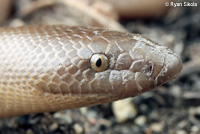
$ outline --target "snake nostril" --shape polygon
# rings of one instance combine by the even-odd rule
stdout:
[[[152,74],[154,69],[154,64],[153,63],[149,63],[148,72],[148,73]]]
[[[154,64],[150,62],[148,64],[144,65],[141,71],[143,73],[149,75],[147,76],[151,76],[153,73],[154,68]]]
[[[147,74],[148,76],[152,76],[152,75],[154,72],[154,63],[150,62],[151,61],[141,60],[137,60],[139,61],[135,61],[131,66],[130,69],[134,71],[132,72],[140,72],[144,74]]]

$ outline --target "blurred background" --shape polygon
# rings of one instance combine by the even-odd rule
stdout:
[[[70,25],[103,27],[119,31],[123,31],[142,34],[159,43],[168,47],[180,56],[183,62],[183,69],[181,75],[174,80],[152,91],[150,91],[136,97],[112,103],[89,107],[85,108],[48,113],[36,114],[29,115],[0,120],[0,134],[114,134],[180,134],[200,134],[200,7],[200,0],[142,0],[53,0],[0,0],[0,27],[8,26],[15,27],[26,25],[46,24],[50,25],[61,24]]]

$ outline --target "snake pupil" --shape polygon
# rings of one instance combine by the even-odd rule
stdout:
[[[90,59],[90,65],[93,70],[97,72],[101,72],[105,70],[109,67],[109,62],[107,58],[104,54],[94,54]]]
[[[96,66],[99,67],[101,67],[102,63],[101,59],[99,58],[96,62]]]

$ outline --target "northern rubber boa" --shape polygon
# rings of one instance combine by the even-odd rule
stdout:
[[[35,113],[47,112],[88,106],[110,102],[121,99],[135,96],[146,91],[154,88],[176,77],[180,72],[182,68],[181,60],[170,50],[164,46],[159,45],[155,42],[140,35],[120,32],[100,28],[86,27],[71,27],[60,25],[58,26],[26,26],[15,28],[6,27],[0,28],[0,118],[10,117],[20,115]]]

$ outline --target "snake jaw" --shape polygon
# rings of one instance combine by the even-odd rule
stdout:
[[[117,90],[119,92],[115,92],[112,94],[118,94],[118,96],[124,97],[128,97],[137,95],[141,93],[154,88],[160,85],[165,83],[170,80],[176,77],[180,72],[182,68],[182,66],[180,58],[174,53],[166,47],[158,44],[157,43],[145,38],[141,36],[134,35],[134,38],[137,39],[137,40],[133,46],[134,47],[127,52],[122,49],[118,49],[122,51],[122,52],[111,59],[115,59],[114,64],[113,70],[110,75],[109,82],[113,84],[112,85],[113,89]],[[116,44],[120,44],[123,45],[123,44],[119,42]]]
[[[179,75],[181,73],[182,67],[181,61],[179,57],[173,53],[167,53],[165,56],[165,60],[164,65],[162,69],[158,75],[157,74],[156,81],[156,86],[162,85],[164,83],[173,79]]]

